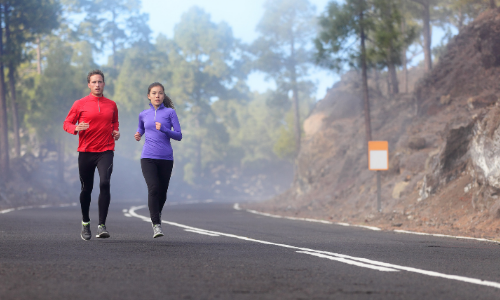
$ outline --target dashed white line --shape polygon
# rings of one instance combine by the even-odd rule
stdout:
[[[401,270],[434,277],[442,278],[464,282],[500,289],[500,283],[462,276],[445,274],[437,272],[424,270],[381,262],[359,257],[355,257],[337,253],[293,246],[289,245],[276,243],[230,234],[202,229],[173,222],[163,220],[162,222],[167,224],[185,229],[187,231],[199,233],[202,232],[205,234],[211,234],[215,236],[223,236],[263,244],[270,245],[297,250],[296,252],[337,261],[348,264],[380,271],[386,271],[388,272]],[[144,216],[137,214],[136,210],[146,207],[145,205],[141,206],[131,207],[128,212],[133,216],[148,222],[150,222],[150,219]]]

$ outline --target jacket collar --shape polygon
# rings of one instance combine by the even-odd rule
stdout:
[[[89,99],[97,101],[99,98],[99,100],[104,98],[104,95],[102,95],[99,97],[94,96],[91,92],[88,97],[89,97]]]
[[[158,108],[158,109],[162,109],[166,107],[163,105],[165,104],[161,103]],[[149,106],[154,110],[155,109],[153,105],[150,103],[149,102]]]

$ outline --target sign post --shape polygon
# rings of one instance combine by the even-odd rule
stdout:
[[[386,141],[369,141],[368,146],[368,156],[369,170],[376,171],[377,177],[377,209],[380,213],[382,209],[381,206],[381,184],[380,171],[385,171],[389,169],[388,142]]]

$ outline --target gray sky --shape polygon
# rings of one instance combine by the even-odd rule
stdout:
[[[168,0],[164,1],[160,0],[142,0],[143,12],[149,13],[150,19],[149,25],[153,31],[154,38],[161,32],[171,39],[173,32],[174,27],[180,20],[181,15],[191,7],[197,6],[202,8],[211,15],[213,21],[217,23],[223,21],[229,24],[233,29],[234,36],[244,42],[249,43],[256,39],[258,35],[255,29],[262,16],[264,11],[263,6],[265,0],[188,0],[178,1]],[[317,83],[317,89],[316,98],[320,99],[324,97],[327,88],[332,86],[335,81],[339,78],[336,74],[319,69],[311,69],[311,80]],[[249,76],[248,83],[251,89],[263,92],[267,89],[275,87],[272,82],[266,82],[262,73],[254,73]],[[316,13],[323,12],[329,0],[310,0],[311,3],[316,6]]]

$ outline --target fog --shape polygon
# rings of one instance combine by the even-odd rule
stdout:
[[[255,22],[255,37],[250,41],[235,34],[229,23],[212,18],[207,10],[195,5],[182,12],[170,35],[161,34],[159,29],[150,27],[149,16],[142,10],[140,1],[104,1],[97,5],[81,1],[32,1],[27,10],[13,5],[4,17],[2,28],[5,34],[4,66],[6,77],[0,80],[5,88],[1,90],[1,170],[0,193],[5,205],[54,199],[76,202],[80,188],[77,161],[78,138],[63,131],[62,124],[74,101],[89,94],[85,75],[94,68],[104,71],[106,84],[104,95],[118,104],[121,138],[116,144],[112,181],[112,201],[144,201],[148,197],[140,166],[142,143],[134,140],[139,112],[148,108],[147,87],[157,81],[164,84],[166,93],[173,100],[183,133],[182,141],[172,141],[174,152],[174,167],[169,192],[169,201],[187,201],[212,199],[216,201],[265,201],[288,190],[296,178],[297,160],[305,139],[303,123],[318,103],[318,81],[311,80],[319,68],[331,73],[331,80],[351,69],[361,71],[360,54],[356,36],[341,36],[332,24],[338,21],[332,13],[337,6],[341,9],[345,1],[330,1],[326,7],[316,7],[308,0],[263,1],[261,14]],[[472,21],[487,5],[467,4],[467,11],[443,1],[433,4],[430,26],[450,34],[444,36],[440,45],[431,45],[432,37],[421,17],[422,7],[414,1],[404,1],[397,5],[390,1],[381,1],[371,8],[374,27],[368,30],[368,53],[364,56],[373,75],[387,82],[387,95],[410,92],[403,88],[408,85],[407,66],[428,66],[439,58],[451,36]],[[257,73],[265,75],[273,87],[265,91],[253,91],[249,84],[249,78]],[[357,98],[349,116],[356,116],[364,112]],[[393,45],[385,43],[383,32],[392,32]],[[342,40],[338,47],[329,48],[328,37],[336,37],[335,43]],[[388,52],[405,53],[405,59],[390,57]],[[97,200],[98,186],[96,172],[93,198]],[[35,191],[27,197],[26,190]],[[22,10],[22,19],[16,14]]]

